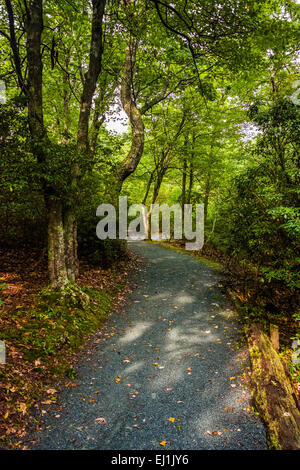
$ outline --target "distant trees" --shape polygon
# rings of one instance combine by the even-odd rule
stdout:
[[[127,191],[136,176],[146,183],[131,193],[134,198],[140,189],[139,202],[150,197],[155,202],[163,188],[163,182],[170,178],[177,192],[176,197],[180,202],[195,200],[204,202],[208,219],[211,198],[215,187],[219,187],[220,174],[228,172],[230,158],[222,128],[230,125],[216,117],[214,106],[238,79],[243,83],[246,76],[253,76],[254,65],[263,75],[266,65],[266,51],[274,44],[278,58],[282,51],[296,44],[294,6],[287,6],[289,21],[282,17],[281,1],[261,1],[250,5],[248,1],[232,0],[175,1],[137,0],[117,2],[113,0],[75,0],[71,2],[6,0],[0,6],[0,45],[3,50],[0,79],[5,81],[9,103],[0,110],[5,118],[1,131],[2,169],[6,176],[0,198],[6,209],[7,201],[22,194],[19,185],[18,193],[8,194],[14,183],[9,180],[7,166],[14,165],[29,193],[33,188],[39,195],[37,216],[41,221],[47,219],[47,238],[49,278],[53,288],[60,289],[75,283],[78,272],[78,214],[82,212],[89,189],[87,185],[90,180],[112,199],[120,190]],[[103,125],[117,94],[129,119],[131,133],[125,138],[109,137]],[[8,158],[7,148],[14,148],[18,163]],[[246,88],[241,85],[232,90],[232,94],[242,95]],[[24,134],[22,140],[18,134],[22,122]],[[169,117],[164,116],[163,109],[169,109]],[[96,207],[88,207],[94,215]]]

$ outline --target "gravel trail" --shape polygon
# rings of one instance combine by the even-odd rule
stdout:
[[[95,334],[86,347],[76,367],[79,376],[73,382],[76,386],[65,387],[56,404],[41,406],[45,413],[37,418],[45,421],[40,432],[30,438],[36,440],[36,444],[30,444],[30,449],[52,449],[169,450],[211,449],[266,449],[266,440],[264,428],[260,420],[250,409],[249,392],[243,385],[239,377],[243,374],[243,366],[249,365],[246,352],[235,347],[240,338],[241,326],[228,301],[220,289],[222,279],[219,272],[185,253],[144,242],[134,242],[129,245],[135,252],[144,258],[144,263],[134,279],[137,287],[128,298],[125,315],[113,311],[106,330]]]

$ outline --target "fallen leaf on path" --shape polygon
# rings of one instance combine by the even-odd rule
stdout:
[[[47,392],[46,390],[47,394],[53,394],[58,393],[58,390],[50,388],[49,390],[48,388]],[[73,384],[72,385],[73,387]]]
[[[99,422],[99,424],[107,424],[107,422],[105,418],[101,417],[100,418],[96,418],[95,421]]]
[[[23,413],[21,414],[26,414],[27,410],[27,408],[26,403],[19,403],[19,411]]]

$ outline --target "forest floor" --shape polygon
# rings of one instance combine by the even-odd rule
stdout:
[[[186,254],[154,244],[140,242],[129,245],[144,260],[134,279],[136,286],[121,309],[112,312],[106,328],[94,334],[79,355],[75,368],[76,378],[55,384],[57,398],[54,403],[47,401],[38,405],[32,418],[32,429],[22,437],[21,448],[38,449],[109,449],[113,450],[148,449],[265,449],[267,445],[264,427],[251,405],[249,391],[247,387],[249,364],[247,349],[243,344],[242,328],[239,319],[222,290],[222,276],[220,272]]]
[[[105,327],[106,321],[112,307],[117,311],[122,305],[131,286],[130,280],[138,265],[138,258],[132,253],[105,269],[90,265],[86,260],[81,260],[78,284],[82,287],[91,289],[92,294],[96,293],[101,305],[100,315],[91,316],[83,315],[79,316],[74,308],[50,308],[37,309],[39,293],[48,284],[46,252],[41,255],[40,250],[14,249],[0,250],[1,265],[0,274],[0,300],[0,339],[5,339],[6,349],[6,364],[0,364],[0,445],[9,446],[12,438],[14,442],[13,447],[23,449],[23,440],[26,435],[32,409],[47,403],[56,402],[57,391],[53,386],[64,377],[74,377],[73,365],[78,361],[75,352],[89,338],[84,329],[90,329],[90,333]],[[40,428],[36,422],[36,429]]]

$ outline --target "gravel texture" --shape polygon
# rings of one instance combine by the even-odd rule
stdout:
[[[113,312],[109,320],[107,329],[96,334],[87,345],[76,367],[78,375],[72,386],[64,388],[56,404],[50,406],[42,405],[38,420],[44,420],[42,431],[30,437],[36,440],[30,449],[89,449],[136,450],[245,449],[250,450],[267,448],[264,428],[260,420],[251,410],[249,391],[242,384],[240,377],[248,363],[247,352],[235,347],[241,338],[241,328],[236,315],[221,290],[222,278],[219,272],[185,253],[144,242],[134,242],[129,246],[145,260],[134,280],[137,287],[128,298],[124,313]]]

